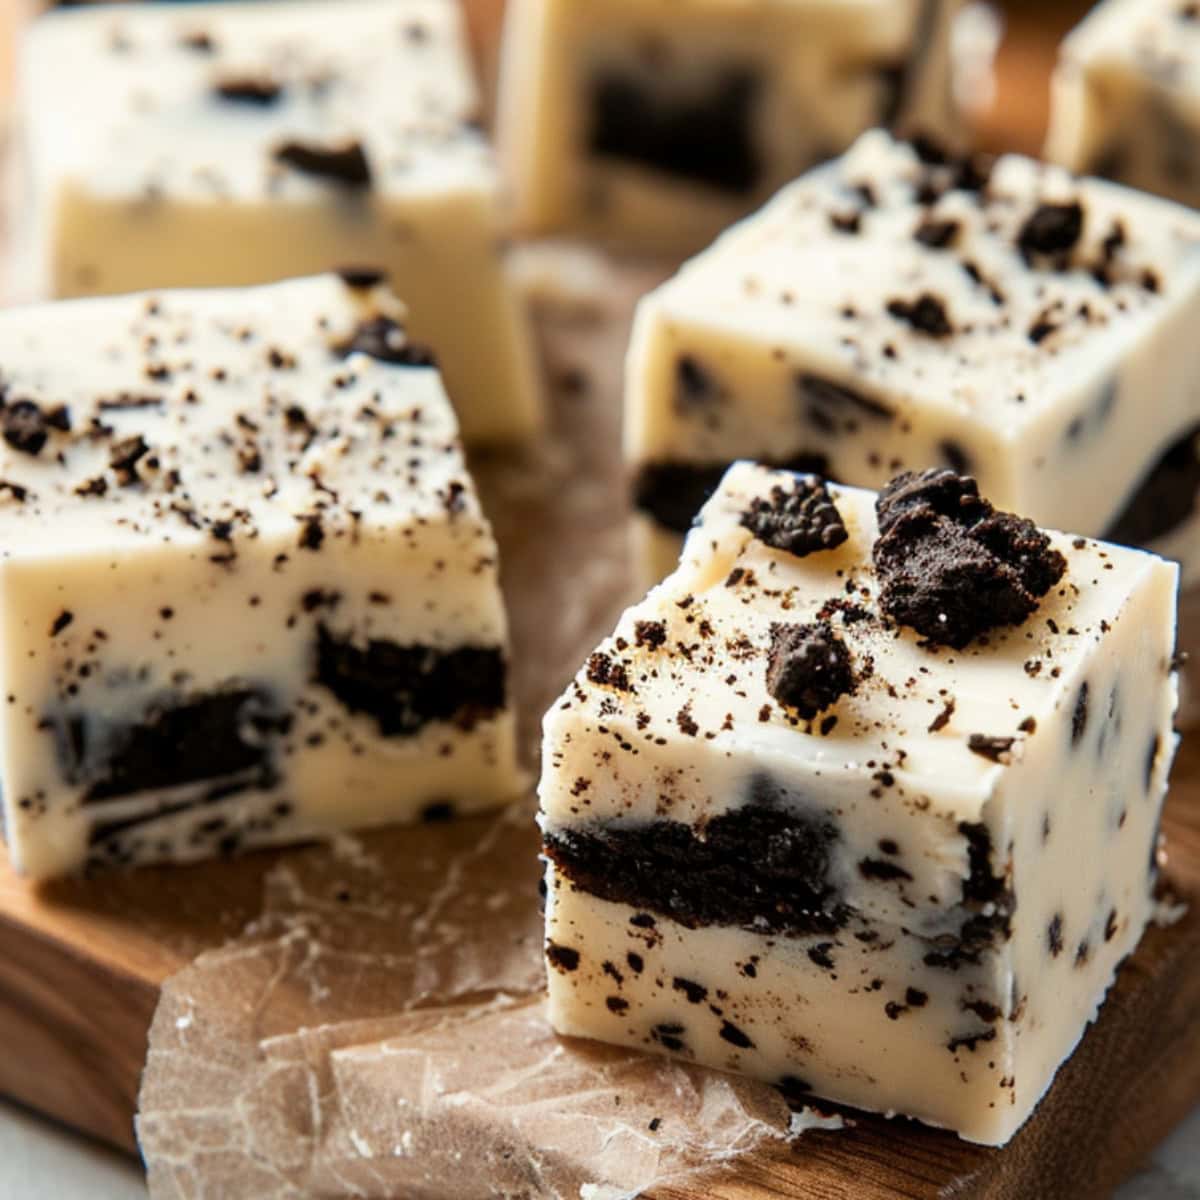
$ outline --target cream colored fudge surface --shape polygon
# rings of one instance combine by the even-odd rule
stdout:
[[[1200,314],[1200,215],[1181,207],[1015,156],[987,162],[934,161],[940,156],[873,131],[840,160],[792,184],[760,213],[731,230],[640,304],[628,360],[626,443],[651,541],[659,544],[656,579],[670,569],[691,518],[730,460],[739,456],[819,471],[856,486],[877,487],[898,471],[944,464],[973,473],[992,501],[1046,525],[1153,548],[1181,560],[1187,574],[1200,569],[1200,525],[1194,513],[1200,470],[1194,443],[1200,427],[1200,346],[1191,331]]]
[[[730,471],[689,536],[678,571],[623,616],[546,718],[541,803],[550,884],[546,921],[551,1019],[559,1031],[671,1053],[868,1109],[908,1114],[980,1142],[1002,1144],[1024,1122],[1096,1013],[1120,961],[1136,947],[1150,912],[1159,814],[1173,752],[1176,565],[1146,553],[1050,532],[1047,553],[1066,570],[1020,625],[992,628],[956,650],[893,620],[883,608],[889,577],[872,565],[878,532],[873,493],[831,487],[845,541],[797,556],[746,524],[801,488],[800,477],[739,463]],[[855,682],[805,711],[772,684],[779,628],[801,626],[843,646]],[[978,526],[964,573],[947,579],[975,605],[991,601],[998,576],[975,572],[981,546],[1002,537],[993,519]],[[1025,544],[1003,571],[1020,571],[1041,552]],[[821,686],[814,659],[799,676],[804,685]]]
[[[183,860],[349,828],[482,808],[509,799],[521,790],[506,685],[507,643],[494,540],[465,467],[454,418],[437,372],[403,330],[403,310],[383,287],[326,276],[255,289],[160,293],[68,302],[0,312],[0,685],[6,700],[0,738],[6,835],[17,868],[39,878],[93,865]]]
[[[1063,43],[1053,81],[1051,119],[1046,156],[1076,171],[1103,175],[1195,206],[1200,205],[1200,8],[1186,0],[1104,0]]]
[[[947,138],[956,131],[951,45],[958,0],[574,0],[513,0],[508,9],[500,99],[501,154],[515,195],[517,224],[527,232],[568,231],[653,250],[694,250],[809,166],[843,150],[863,130],[879,123]]]
[[[414,334],[434,345],[468,440],[513,439],[529,434],[538,424],[539,408],[529,332],[505,276],[499,246],[498,180],[489,148],[478,126],[480,112],[458,5],[450,0],[346,0],[342,3],[292,3],[100,6],[48,15],[35,24],[22,47],[21,134],[26,161],[26,243],[37,261],[29,268],[45,294],[66,297],[158,287],[245,285],[359,264],[384,267],[409,306]]]

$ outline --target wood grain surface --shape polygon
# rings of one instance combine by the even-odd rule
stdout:
[[[970,1197],[979,1200],[1086,1200],[1107,1195],[1200,1099],[1200,743],[1184,744],[1164,821],[1171,852],[1167,879],[1178,897],[1195,899],[1185,919],[1170,929],[1152,929],[1121,973],[1103,1012],[1033,1120],[1004,1151],[982,1149],[913,1123],[849,1114],[852,1131],[807,1134],[793,1151],[782,1149],[741,1164],[735,1177],[704,1187],[711,1200],[796,1200]],[[195,956],[235,935],[259,910],[263,880],[279,855],[267,853],[185,868],[155,869],[34,889],[14,876],[0,853],[0,1091],[114,1145],[134,1152],[132,1121],[150,1021],[161,982]],[[996,103],[982,123],[981,138],[991,148],[1037,151],[1044,122],[1047,74],[1058,37],[1086,4],[1022,4],[1011,14]],[[468,0],[479,46],[493,45],[498,10],[497,0]],[[698,1193],[665,1188],[661,1200],[699,1200]]]

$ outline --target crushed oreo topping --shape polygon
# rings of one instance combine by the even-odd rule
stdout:
[[[767,661],[766,684],[769,694],[783,705],[793,709],[805,720],[811,720],[843,696],[854,693],[856,680],[850,653],[845,643],[826,622],[810,624],[775,624],[771,630],[771,644]]]
[[[348,286],[355,289],[367,289],[372,288],[384,282],[386,275],[385,271],[377,267],[362,265],[348,265],[336,269],[336,273],[343,282]]]
[[[236,76],[219,80],[214,86],[213,91],[221,100],[264,107],[274,105],[281,97],[283,89],[277,82],[268,78],[260,78]]]
[[[961,223],[954,219],[938,219],[928,215],[918,226],[914,233],[914,239],[920,244],[932,249],[944,249],[953,245],[961,229]]]
[[[1020,625],[1037,609],[1039,601],[1064,575],[1067,560],[1050,546],[1049,539],[1029,520],[995,510],[979,493],[975,480],[943,468],[899,475],[880,493],[876,505],[880,533],[872,553],[881,584],[880,605],[888,616],[924,635],[933,644],[961,649],[993,627]]]
[[[811,476],[798,478],[791,492],[780,486],[773,487],[769,500],[756,496],[741,517],[740,524],[769,547],[801,557],[817,552],[835,548],[845,542],[848,536],[844,522],[823,479]]]
[[[1027,261],[1039,256],[1049,257],[1068,254],[1078,243],[1082,235],[1084,226],[1084,211],[1082,205],[1077,202],[1061,204],[1040,204],[1020,228],[1017,240],[1018,248]]]
[[[968,743],[968,749],[972,752],[993,762],[1004,764],[1010,762],[1012,749],[1016,741],[1016,737],[1008,736],[997,736],[974,733],[969,736]]]
[[[130,486],[139,481],[137,465],[149,452],[149,446],[140,434],[131,436],[113,444],[110,449],[110,467],[115,471],[122,486]]]
[[[353,188],[365,188],[371,185],[371,169],[362,143],[356,140],[340,146],[324,146],[293,140],[278,145],[273,152],[274,159],[300,172]]]
[[[417,367],[430,367],[436,365],[436,359],[431,349],[423,345],[409,341],[404,328],[393,319],[384,315],[378,315],[361,322],[347,339],[334,345],[333,350],[343,358],[353,353],[363,353],[376,360],[397,365]]]
[[[912,301],[899,298],[889,300],[886,306],[889,315],[910,325],[918,332],[937,339],[947,338],[953,335],[955,330],[947,312],[945,302],[931,293],[925,292]]]
[[[34,401],[29,399],[19,399],[4,404],[0,417],[4,441],[15,450],[36,457],[44,447],[52,430],[67,431],[70,427],[69,416],[66,409],[61,407],[46,411]]]

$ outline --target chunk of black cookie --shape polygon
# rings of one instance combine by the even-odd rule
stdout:
[[[47,411],[31,399],[19,399],[11,402],[5,402],[0,413],[0,428],[5,442],[15,450],[36,457],[45,445],[52,430],[67,431],[71,426],[66,408],[61,406]]]
[[[798,478],[795,487],[789,491],[780,486],[773,487],[769,499],[755,498],[740,519],[740,524],[768,546],[801,557],[820,551],[836,548],[847,540],[848,534],[843,520],[823,479],[811,476]]]
[[[943,300],[931,293],[926,292],[911,300],[896,298],[889,301],[886,306],[889,315],[910,325],[915,331],[936,339],[948,338],[954,334],[955,329]]]
[[[383,269],[375,266],[354,264],[336,268],[335,272],[346,285],[353,289],[372,289],[385,281],[386,274]]]
[[[1017,238],[1018,248],[1027,261],[1039,256],[1049,257],[1068,254],[1078,243],[1082,235],[1084,226],[1084,209],[1078,202],[1060,204],[1040,204],[1022,225]]]
[[[1050,546],[1048,537],[1026,519],[997,511],[980,495],[975,480],[943,468],[899,475],[879,495],[876,505],[880,533],[872,551],[881,586],[880,605],[890,618],[921,633],[930,643],[961,649],[993,627],[1020,625],[1036,610],[1040,599],[1060,580],[1067,566],[1064,557]]]
[[[272,153],[275,160],[299,172],[353,188],[367,188],[371,182],[370,165],[361,142],[356,140],[337,146],[326,146],[300,141],[287,141],[277,146]]]
[[[274,105],[282,96],[282,87],[272,79],[265,77],[233,76],[220,79],[212,88],[220,100],[260,107],[268,107]]]
[[[382,362],[413,367],[436,367],[436,358],[429,347],[410,341],[403,326],[383,314],[361,321],[348,338],[335,344],[333,348],[342,358],[354,353],[362,353]]]
[[[850,653],[844,642],[826,622],[811,624],[777,624],[772,626],[766,677],[767,691],[780,703],[794,710],[805,720],[811,720],[843,696],[854,693],[856,681]]]

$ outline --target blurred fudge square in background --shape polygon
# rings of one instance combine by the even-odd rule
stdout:
[[[244,285],[359,264],[384,268],[409,307],[412,334],[435,347],[468,441],[518,440],[536,430],[541,415],[530,334],[502,266],[497,175],[485,135],[459,7],[453,0],[342,0],[336,3],[95,5],[58,11],[33,23],[20,55],[19,128],[23,223],[14,233],[28,260],[18,285],[34,295],[68,297],[160,287]]]
[[[1046,148],[1047,157],[1077,172],[1101,175],[1196,206],[1200,199],[1200,5],[1189,0],[1104,0],[1063,43],[1054,79],[1052,116]]]
[[[501,153],[515,196],[518,230],[576,233],[650,251],[691,252],[814,162],[841,152],[862,130],[877,124],[951,140],[959,132],[951,45],[959,0],[862,0],[852,3],[806,0],[750,4],[726,0],[509,0],[499,123]]]
[[[752,458],[876,489],[899,470],[945,465],[973,474],[994,502],[1046,525],[1151,548],[1182,562],[1189,581],[1200,571],[1200,520],[1197,516],[1200,349],[1191,333],[1200,311],[1200,215],[1184,207],[1017,156],[957,158],[873,130],[839,160],[810,172],[642,300],[633,330],[626,390],[626,452],[634,475],[643,566],[649,580],[669,571],[693,516],[732,458]]]

